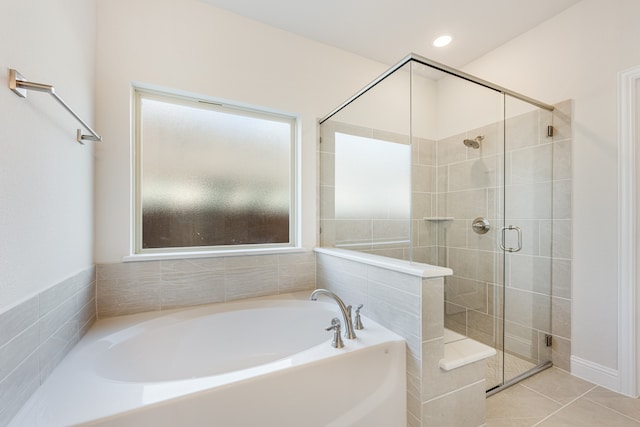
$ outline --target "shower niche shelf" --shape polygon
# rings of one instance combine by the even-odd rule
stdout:
[[[423,220],[428,221],[451,221],[455,219],[454,217],[423,217]]]

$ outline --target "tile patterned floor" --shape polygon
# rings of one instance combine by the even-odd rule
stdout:
[[[610,391],[573,376],[557,368],[552,368],[544,371],[492,396],[487,399],[486,427],[560,427],[569,426],[592,427],[640,427],[640,399],[633,399]]]

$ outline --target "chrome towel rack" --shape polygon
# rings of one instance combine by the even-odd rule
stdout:
[[[77,142],[84,145],[84,141],[101,141],[102,137],[100,136],[67,105],[57,94],[54,87],[50,85],[27,81],[24,76],[14,69],[9,69],[9,88],[20,97],[26,98],[27,94],[27,90],[33,90],[48,93],[74,117],[91,135],[84,135],[81,129],[77,129]]]

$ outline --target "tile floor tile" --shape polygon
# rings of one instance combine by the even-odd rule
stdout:
[[[639,422],[640,422],[640,398],[631,398],[597,386],[596,388],[584,396],[585,399],[596,403],[625,415]]]
[[[539,393],[561,404],[566,404],[595,388],[594,385],[559,369],[550,368],[523,381],[522,385]]]
[[[535,425],[542,427],[562,427],[569,426],[592,427],[640,427],[640,422],[634,420],[602,406],[585,399],[580,399],[575,402],[568,405],[558,412],[542,422]]]
[[[486,427],[640,427],[640,400],[627,397],[605,389],[573,376],[566,372],[555,367],[546,370],[488,398],[486,404]]]
[[[491,427],[503,425],[509,425],[507,421],[520,424],[511,424],[514,425],[532,425],[559,409],[562,405],[523,386],[518,384],[513,386],[494,395],[487,399],[486,416],[487,427]]]

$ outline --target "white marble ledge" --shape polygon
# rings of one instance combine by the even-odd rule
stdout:
[[[365,264],[379,267],[398,272],[424,278],[433,278],[453,275],[453,271],[449,268],[436,266],[417,262],[413,262],[366,253],[335,248],[315,248],[314,251],[320,253]]]
[[[439,367],[446,372],[496,355],[496,350],[491,347],[459,334],[453,333],[457,335],[455,339],[449,342],[445,342],[444,347],[444,358],[439,361]]]

